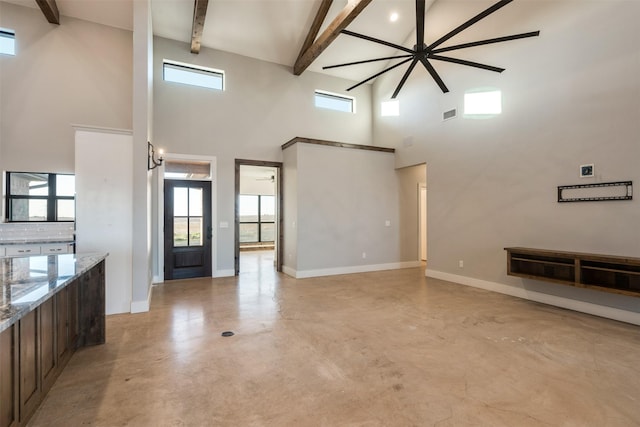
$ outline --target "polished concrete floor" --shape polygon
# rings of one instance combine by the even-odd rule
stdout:
[[[422,268],[297,280],[273,272],[273,253],[254,253],[253,259],[244,257],[239,278],[179,280],[154,287],[150,313],[107,317],[107,345],[78,350],[32,420],[31,426],[507,426],[640,426],[640,327],[603,319],[424,277]],[[221,337],[223,331],[234,331],[233,337]]]

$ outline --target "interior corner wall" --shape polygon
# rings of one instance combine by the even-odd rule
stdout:
[[[283,271],[294,277],[297,270],[298,246],[298,235],[297,231],[298,211],[298,167],[297,163],[298,149],[298,143],[283,150],[283,169],[282,173],[283,185],[283,210],[282,214],[284,237],[283,252]]]
[[[311,144],[297,143],[297,208],[296,212],[297,252],[297,277],[303,277],[401,267],[399,231],[398,184],[392,153],[344,148]]]
[[[133,49],[133,170],[133,271],[131,312],[141,312],[149,310],[151,284],[153,275],[152,270],[152,178],[153,174],[147,170],[148,142],[152,138],[153,108],[152,102],[153,98],[153,44],[151,10],[150,0],[140,0],[133,3],[134,22]]]
[[[0,27],[14,29],[16,34],[16,56],[0,55],[0,138],[2,145],[0,168],[7,170],[52,172],[74,172],[74,131],[71,124],[77,124],[122,129],[132,129],[132,32],[68,17],[61,15],[61,26],[47,23],[39,9],[0,2]]]
[[[359,108],[354,114],[321,109],[314,106],[314,90],[321,89],[341,94],[354,82],[308,71],[299,76],[293,75],[290,67],[203,47],[198,55],[190,54],[189,44],[158,37],[154,37],[154,145],[168,152],[176,153],[215,156],[217,160],[217,174],[214,178],[218,196],[217,217],[219,222],[234,224],[234,193],[235,159],[282,161],[281,145],[297,136],[359,144],[371,144],[372,134],[370,85],[364,85],[348,93],[356,97]],[[162,59],[171,60],[224,70],[225,74],[225,91],[219,91],[164,81],[162,77]],[[221,271],[234,270],[234,228],[217,228],[216,268]]]
[[[443,95],[427,73],[413,72],[399,95],[400,117],[375,118],[374,127],[375,144],[396,147],[398,167],[426,162],[429,187],[428,234],[429,270],[503,285],[526,293],[530,291],[640,313],[637,298],[506,276],[506,247],[517,246],[640,257],[640,200],[608,202],[558,203],[556,199],[558,185],[581,184],[629,180],[640,186],[640,142],[640,44],[640,28],[636,23],[640,12],[640,1],[609,2],[561,0],[552,2],[515,2],[456,37],[457,43],[540,29],[538,37],[464,50],[465,59],[506,67],[502,74],[434,61],[435,67],[451,91]],[[427,42],[445,33],[466,16],[473,16],[482,7],[474,2],[436,2],[426,14]],[[490,86],[502,90],[503,113],[488,119],[465,118],[462,113],[464,91]],[[374,84],[374,110],[394,89],[402,73],[389,73]],[[579,178],[579,165],[595,163],[595,178]],[[442,112],[458,106],[458,118],[442,122]]]

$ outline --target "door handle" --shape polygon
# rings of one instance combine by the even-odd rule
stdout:
[[[207,229],[207,239],[211,239],[212,237],[212,226],[208,226]]]

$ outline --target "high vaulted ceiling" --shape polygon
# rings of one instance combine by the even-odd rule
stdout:
[[[221,50],[293,67],[320,6],[323,0],[209,0],[201,40],[201,46]],[[372,0],[348,26],[348,30],[387,41],[410,48],[415,44],[415,0]],[[386,61],[376,62],[354,66],[323,70],[324,66],[388,56],[398,55],[397,49],[340,34],[307,69],[357,81],[363,80],[391,65]],[[119,28],[133,30],[133,0],[55,0],[61,15],[73,17]],[[151,0],[154,35],[185,42],[185,49],[190,49],[195,0]],[[485,0],[463,1],[454,2],[469,4],[471,12],[467,12],[462,16],[450,16],[451,22],[438,22],[439,30],[448,31],[497,1]],[[323,32],[347,4],[347,0],[333,0],[319,32]],[[483,26],[487,36],[502,36],[497,20]],[[36,0],[0,0],[25,6],[37,8]],[[426,15],[433,3],[453,0],[426,0]],[[391,22],[390,17],[393,12],[399,16],[395,22]]]

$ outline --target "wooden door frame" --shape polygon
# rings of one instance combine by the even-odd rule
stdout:
[[[239,274],[240,267],[239,262],[240,253],[239,230],[239,206],[240,184],[240,168],[242,165],[249,166],[271,167],[276,169],[277,185],[277,204],[276,209],[277,215],[278,233],[276,245],[276,270],[282,273],[283,259],[284,225],[282,208],[283,206],[283,172],[282,174],[283,162],[262,161],[243,159],[235,159],[235,196],[234,219],[235,238],[234,243],[235,247],[234,252],[235,263],[234,268],[235,275]]]
[[[153,265],[153,283],[164,283],[164,197],[165,162],[161,166],[156,169],[156,184],[153,189],[153,195],[156,205],[156,216],[154,222],[157,228],[155,234],[152,238],[152,245],[155,249]],[[205,161],[210,163],[211,183],[211,201],[212,209],[211,216],[213,236],[212,239],[212,277],[217,277],[220,273],[217,268],[218,239],[216,226],[218,218],[217,209],[217,156],[170,153],[164,153],[164,160],[177,160],[201,162]]]

